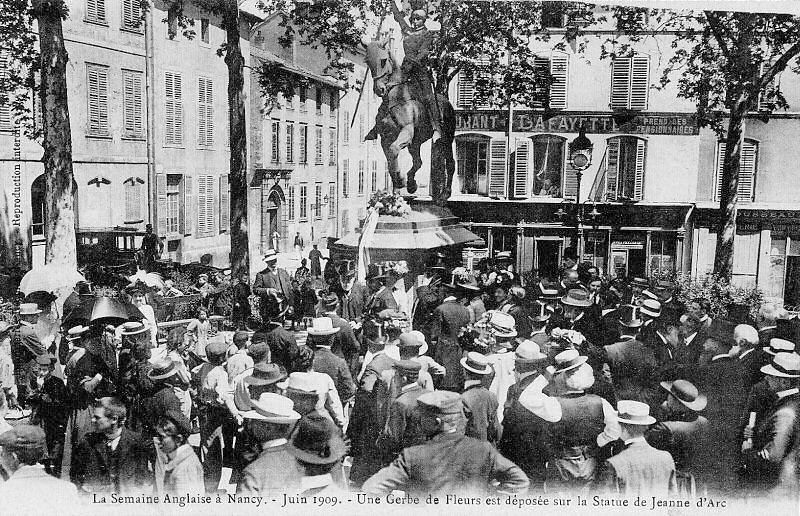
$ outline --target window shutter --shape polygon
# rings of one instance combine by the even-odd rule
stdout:
[[[530,188],[529,179],[529,162],[531,151],[531,140],[527,138],[516,138],[516,149],[514,155],[514,197],[519,198],[525,198],[529,197]]]
[[[12,126],[12,113],[10,103],[10,101],[0,105],[0,130],[11,130]],[[0,82],[4,82],[7,78],[10,65],[10,60],[6,51],[0,51]],[[34,96],[36,96],[37,92],[34,92]]]
[[[544,108],[549,106],[549,94],[550,88],[546,85],[539,85],[534,92],[533,108]],[[551,62],[549,58],[545,56],[540,56],[538,55],[534,57],[534,68],[538,76],[546,76],[546,74],[550,73],[551,66]]]
[[[108,134],[108,75],[106,69],[99,66],[89,65],[87,70],[88,80],[89,125],[88,129],[91,134],[104,135]]]
[[[222,174],[219,178],[220,205],[219,218],[220,223],[219,232],[229,231],[230,221],[230,191],[229,174]]]
[[[650,81],[649,76],[649,56],[641,55],[635,55],[632,59],[630,98],[630,103],[629,108],[633,110],[646,110],[648,106],[648,97]]]
[[[212,209],[210,215],[210,220],[208,223],[209,236],[213,236],[215,232],[220,230],[216,223],[218,223],[221,203],[220,199],[221,193],[218,187],[220,186],[219,177],[209,176],[207,178],[207,187],[210,192]]]
[[[631,72],[631,58],[614,58],[611,64],[611,94],[610,105],[612,109],[629,109],[629,91]]]
[[[575,199],[577,196],[577,188],[578,184],[577,179],[577,174],[575,170],[570,166],[565,168],[564,175],[564,183],[563,198],[570,198]]]
[[[135,137],[143,135],[143,109],[142,86],[142,74],[136,71],[124,70],[123,77],[124,131],[126,135]]]
[[[349,159],[343,159],[342,164],[342,196],[346,198],[349,194]]]
[[[123,0],[123,28],[140,32],[142,31],[143,27],[141,19],[141,7],[140,0]]]
[[[196,214],[197,212],[196,199],[194,187],[194,178],[188,175],[183,178],[183,184],[184,204],[182,214],[181,226],[184,235],[190,235],[194,232],[196,233],[196,228],[193,228],[197,219]]]
[[[166,220],[167,216],[167,179],[166,174],[156,174],[156,186],[157,208],[157,231],[160,236],[167,234],[167,224]]]
[[[636,148],[636,152],[634,194],[634,200],[643,200],[643,195],[644,177],[646,157],[646,141],[642,139],[637,139]]]
[[[723,173],[725,152],[726,152],[726,142],[719,141],[717,145],[717,152],[716,175],[714,182],[714,187],[713,198],[715,201],[719,201],[721,196]]]
[[[490,197],[507,198],[508,182],[508,173],[506,161],[506,138],[499,138],[490,140],[489,149],[489,178],[488,193]]]
[[[173,72],[166,72],[165,76],[166,110],[166,143],[173,145],[181,145],[183,136],[182,81],[181,75]]]
[[[562,53],[554,52],[551,57],[550,62],[550,72],[553,78],[553,81],[550,86],[549,105],[550,109],[567,109],[568,75],[569,55]]]
[[[607,141],[606,168],[606,190],[607,200],[616,200],[618,188],[619,165],[620,145],[620,141],[618,138],[614,138]]]
[[[744,140],[740,157],[740,163],[738,181],[738,200],[742,202],[753,202],[755,176],[757,168],[758,144],[751,140]]]
[[[463,109],[473,109],[475,83],[474,79],[468,78],[463,72],[459,72],[457,87],[457,107]]]

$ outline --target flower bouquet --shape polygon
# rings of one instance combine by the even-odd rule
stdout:
[[[369,201],[368,207],[377,209],[379,215],[388,215],[406,218],[411,212],[411,207],[401,195],[391,193],[386,190],[379,190],[373,194]]]

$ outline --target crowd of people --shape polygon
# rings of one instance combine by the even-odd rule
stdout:
[[[298,306],[292,280],[271,251],[253,284],[261,321],[253,320],[247,308],[234,304],[235,332],[213,331],[204,306],[194,321],[162,333],[147,314],[114,326],[104,319],[67,325],[49,347],[33,331],[41,310],[34,302],[19,305],[18,324],[0,323],[0,414],[29,418],[21,422],[0,418],[0,499],[29,482],[54,504],[105,493],[216,493],[221,489],[249,495],[359,491],[377,495],[400,491],[413,495],[502,492],[520,494],[609,492],[622,495],[693,496],[710,493],[732,498],[764,495],[797,496],[800,357],[795,351],[800,323],[769,304],[760,307],[754,321],[744,312],[714,318],[707,298],[678,300],[674,283],[635,277],[608,281],[592,264],[562,263],[557,281],[538,280],[524,286],[506,254],[469,270],[438,255],[417,277],[401,269],[370,264],[364,282],[358,281],[355,264],[345,259],[295,273],[306,284],[305,303]],[[287,317],[302,305],[304,341]],[[316,290],[305,278],[324,276],[324,287]],[[146,306],[142,293],[133,292],[136,307]]]

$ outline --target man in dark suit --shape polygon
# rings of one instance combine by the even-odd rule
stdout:
[[[499,433],[498,410],[498,402],[496,396],[483,385],[483,377],[493,373],[491,365],[485,356],[479,353],[470,351],[461,361],[461,365],[464,371],[465,382],[462,397],[465,406],[467,418],[467,425],[464,435],[495,444]]]
[[[19,309],[19,326],[12,332],[11,347],[11,353],[14,366],[14,374],[17,387],[17,399],[21,407],[25,404],[28,387],[27,383],[28,377],[35,365],[36,358],[47,353],[37,334],[35,327],[41,312],[36,303],[21,303]]]
[[[73,461],[71,479],[79,488],[92,493],[109,493],[126,494],[143,493],[152,482],[151,475],[148,470],[148,462],[153,454],[152,445],[139,434],[124,427],[127,412],[124,404],[116,398],[107,397],[99,399],[94,405],[92,418],[93,432],[86,434],[78,446]]]
[[[630,305],[623,305],[617,310],[620,335],[620,341],[604,347],[606,359],[611,371],[613,384],[617,398],[633,400],[644,402],[654,408],[660,404],[661,396],[657,396],[656,372],[658,365],[654,352],[642,342],[638,338],[643,322],[639,317],[637,307]]]
[[[421,364],[412,360],[400,360],[393,365],[401,382],[399,396],[392,400],[388,408],[386,422],[379,441],[379,445],[383,450],[390,461],[394,459],[394,455],[407,447],[422,444],[425,439],[419,427],[419,419],[417,411],[417,399],[427,391],[418,382]]]
[[[460,362],[463,353],[458,341],[459,331],[470,323],[470,313],[463,303],[465,294],[459,290],[456,284],[446,284],[447,293],[442,303],[434,310],[431,331],[431,338],[434,355],[434,359],[447,370],[439,388],[459,393],[463,387],[463,378]]]
[[[337,311],[342,318],[350,322],[361,323],[365,305],[369,296],[369,291],[365,284],[356,281],[356,271],[352,266],[352,261],[346,261],[339,264],[337,271],[338,277],[332,284],[330,289],[332,293],[336,294],[339,299],[339,308]]]
[[[508,493],[524,492],[530,483],[520,468],[498,453],[491,444],[463,435],[464,420],[463,403],[458,393],[444,391],[434,391],[422,395],[417,399],[423,433],[430,438],[426,443],[404,449],[392,463],[378,472],[364,483],[363,492],[375,495],[383,495],[399,489],[413,496],[441,495],[462,492],[473,494],[488,492],[493,481],[499,483],[497,490]]]
[[[285,298],[273,298],[268,296],[262,300],[262,313],[267,317],[264,321],[266,337],[266,341],[270,349],[272,362],[280,366],[288,373],[293,372],[294,363],[299,351],[295,335],[284,328],[284,320],[290,305],[286,302]]]
[[[740,417],[745,407],[747,392],[747,373],[738,359],[729,356],[730,342],[720,338],[706,339],[704,346],[703,363],[697,373],[697,388],[706,395],[708,400],[705,415],[709,422],[708,438],[705,447],[700,451],[703,460],[695,461],[697,478],[705,483],[710,492],[716,492],[733,494],[733,490],[736,486],[741,441],[737,429]]]
[[[259,296],[261,303],[262,318],[265,322],[269,318],[264,316],[265,306],[269,297],[281,297],[286,300],[287,306],[294,306],[294,292],[292,288],[291,279],[288,273],[283,269],[277,268],[277,254],[272,248],[266,252],[264,257],[267,267],[256,275],[252,290],[255,295]]]
[[[764,303],[759,309],[757,317],[758,331],[759,340],[761,348],[769,346],[770,339],[776,336],[777,325],[776,321],[778,314],[777,308],[771,303]]]
[[[369,264],[366,280],[370,294],[365,304],[364,313],[377,314],[387,309],[398,310],[398,305],[392,293],[392,288],[387,287],[387,275],[382,273],[380,269],[373,264]]]
[[[746,373],[746,388],[749,389],[755,384],[759,382],[763,376],[759,369],[769,361],[765,359],[766,353],[762,348],[760,342],[760,335],[752,326],[742,324],[735,326],[734,333],[734,342],[735,350],[734,354]],[[769,340],[765,346],[769,347]]]
[[[333,334],[333,342],[330,350],[336,355],[344,359],[350,366],[351,372],[358,371],[358,356],[360,352],[360,345],[354,333],[352,325],[338,314],[340,308],[339,299],[336,294],[331,292],[321,294],[320,299],[321,315],[330,318],[333,326],[339,330]]]
[[[546,422],[519,404],[519,396],[537,379],[541,382],[548,381],[541,375],[548,363],[548,356],[540,351],[540,347],[532,341],[522,341],[515,351],[515,375],[518,381],[509,388],[504,406],[503,427],[502,436],[497,449],[506,457],[521,468],[530,480],[532,489],[539,489],[543,486],[546,476],[547,451],[543,437],[544,427]]]
[[[703,351],[703,345],[707,337],[707,332],[704,324],[699,317],[693,314],[685,314],[681,319],[681,329],[682,341],[678,346],[675,353],[675,359],[678,369],[678,377],[691,380],[694,378],[700,357]]]
[[[346,361],[341,357],[332,352],[332,347],[341,329],[334,325],[331,317],[322,317],[313,319],[312,325],[308,330],[307,344],[315,351],[313,363],[313,371],[326,373],[333,381],[343,406],[355,395],[356,387],[351,375],[350,368]]]

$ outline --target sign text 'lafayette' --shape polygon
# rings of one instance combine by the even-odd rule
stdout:
[[[559,114],[546,118],[541,112],[527,111],[514,111],[513,116],[513,131],[533,133],[577,133],[582,124],[588,133],[615,133],[669,135],[698,135],[699,130],[694,116],[689,114],[657,114],[615,115],[608,113],[581,113]],[[495,110],[488,111],[457,111],[457,131],[491,131],[506,132],[508,125],[508,112]]]

